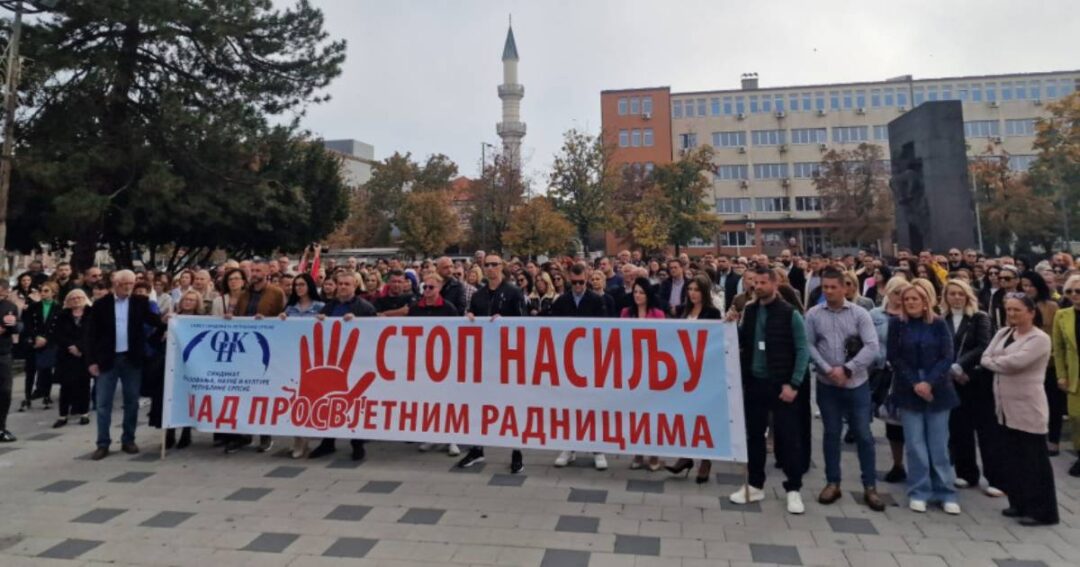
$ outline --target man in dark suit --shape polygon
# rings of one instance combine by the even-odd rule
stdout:
[[[685,278],[685,268],[680,260],[676,259],[670,259],[667,264],[670,277],[662,282],[660,286],[659,299],[662,306],[669,317],[674,317],[678,307],[687,302],[687,285],[688,281]]]
[[[152,312],[148,298],[131,294],[135,284],[135,274],[129,270],[120,270],[113,275],[113,292],[97,301],[91,308],[85,336],[87,348],[85,355],[89,373],[96,378],[97,448],[92,456],[93,461],[103,459],[109,454],[111,417],[117,382],[121,383],[123,400],[123,416],[122,451],[131,454],[138,453],[135,436],[142,370],[148,338],[143,325],[151,326],[156,331],[150,335],[158,340],[165,327],[160,317]]]
[[[603,317],[607,315],[604,298],[595,292],[588,290],[586,272],[585,267],[580,264],[576,264],[571,267],[568,281],[569,289],[555,300],[552,308],[551,317]]]
[[[714,283],[723,290],[725,303],[724,301],[725,310],[733,305],[735,297],[739,294],[738,288],[741,277],[734,272],[730,256],[726,254],[718,254],[716,257],[716,276]]]

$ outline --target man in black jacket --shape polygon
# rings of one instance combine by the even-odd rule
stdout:
[[[15,437],[7,428],[6,422],[12,398],[13,377],[12,366],[13,335],[20,333],[22,324],[19,319],[17,306],[7,298],[10,292],[10,285],[7,279],[0,279],[0,443],[8,443],[16,441]]]
[[[466,312],[467,308],[465,300],[465,290],[463,284],[457,279],[453,277],[454,266],[453,262],[449,257],[443,256],[436,261],[436,269],[439,275],[443,280],[443,286],[441,291],[441,295],[445,301],[453,305],[459,314]]]
[[[375,307],[355,293],[358,286],[358,275],[353,272],[342,271],[338,273],[335,279],[337,285],[335,298],[328,300],[318,318],[323,321],[326,317],[342,317],[344,321],[349,321],[356,317],[376,317]],[[312,459],[319,458],[336,452],[336,440],[332,438],[324,438],[320,443],[308,456]],[[355,461],[360,461],[366,456],[365,441],[361,439],[349,439],[352,450],[351,459]]]
[[[527,312],[527,306],[520,289],[505,280],[504,263],[498,254],[487,254],[483,262],[483,269],[487,283],[473,294],[466,315],[471,321],[478,317],[485,317],[493,319],[497,317],[523,317]],[[475,446],[457,463],[457,468],[467,468],[485,460],[483,447]],[[511,462],[511,473],[516,474],[524,470],[521,450],[513,450]]]
[[[97,448],[91,458],[97,461],[109,455],[111,418],[117,382],[121,383],[123,402],[123,418],[122,449],[125,453],[134,454],[139,452],[135,439],[142,368],[145,359],[147,340],[159,340],[165,326],[160,317],[152,312],[148,298],[131,294],[135,284],[135,274],[129,270],[120,270],[113,275],[113,292],[96,301],[90,309],[85,338],[87,346],[85,356],[89,372],[96,380]],[[144,330],[144,325],[152,327],[155,332],[148,337]]]
[[[685,270],[683,265],[680,260],[674,259],[668,261],[667,265],[669,274],[669,278],[661,283],[660,290],[658,298],[668,317],[675,317],[678,307],[687,301],[687,285],[688,281],[685,277]]]
[[[714,283],[723,290],[725,303],[725,308],[730,308],[733,304],[735,298],[739,293],[738,289],[741,277],[735,273],[731,264],[730,256],[723,254],[718,254],[716,258],[716,277]]]

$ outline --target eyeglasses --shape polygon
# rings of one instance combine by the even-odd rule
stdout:
[[[586,285],[586,281],[584,280],[571,280],[571,284],[574,286],[583,285],[581,286]]]
[[[439,287],[434,285],[429,284],[425,284],[424,286],[423,284],[423,289],[428,291],[437,289]]]
[[[1079,294],[1080,294],[1080,288],[1076,288],[1072,289],[1068,289],[1064,290],[1064,293],[1068,295]]]
[[[487,262],[483,265],[488,268],[496,268],[501,266],[501,262]]]

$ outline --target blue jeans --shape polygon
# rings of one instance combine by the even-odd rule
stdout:
[[[134,443],[137,418],[142,371],[140,367],[132,365],[125,354],[117,354],[113,368],[99,375],[96,382],[97,446],[108,448],[111,443],[110,430],[113,404],[117,382],[121,383],[123,404],[122,444]]]
[[[950,459],[949,448],[949,426],[950,410],[932,412],[901,409],[901,419],[905,434],[905,450],[907,461],[908,475],[907,482],[909,499],[924,501],[956,502],[955,473]]]
[[[837,387],[818,381],[816,394],[823,424],[823,448],[825,463],[826,482],[830,484],[841,484],[841,441],[843,425],[845,419],[856,438],[863,488],[876,487],[875,448],[870,428],[871,404],[869,382],[852,389]]]

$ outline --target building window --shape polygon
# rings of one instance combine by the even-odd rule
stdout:
[[[758,97],[757,95],[749,95],[749,107],[751,113],[759,113]]]
[[[640,99],[636,97],[630,98],[630,114],[635,115],[640,114]]]
[[[1052,80],[1048,80],[1046,84],[1046,99],[1051,100],[1058,98],[1058,90],[1056,81]]]
[[[780,179],[788,177],[788,163],[760,163],[754,165],[754,179]]]
[[[624,148],[629,146],[629,134],[628,130],[619,130],[619,147]]]
[[[944,85],[941,87],[942,93],[942,100],[952,100],[952,85]]]
[[[819,176],[821,166],[820,162],[797,162],[793,164],[794,178],[813,178]]]
[[[995,120],[986,120],[982,121],[969,121],[964,123],[965,137],[991,137],[1000,135],[1000,131],[999,122]]]
[[[896,94],[896,102],[897,106],[907,107],[909,103],[908,100],[908,93],[898,90]]]
[[[699,98],[697,101],[697,115],[703,117],[707,115],[707,99],[703,98]]]
[[[641,147],[641,130],[637,129],[633,129],[631,132],[631,147]]]
[[[800,129],[791,129],[791,143],[800,145],[805,144],[817,144],[827,142],[827,128],[804,128]]]
[[[618,115],[627,115],[627,98],[618,98]]]
[[[1041,82],[1038,80],[1033,80],[1029,82],[1029,98],[1034,99],[1041,99]]]
[[[795,197],[795,210],[801,212],[807,212],[820,211],[822,210],[820,197]]]
[[[727,131],[725,132],[716,132],[712,133],[713,147],[733,147],[746,146],[746,136],[744,131]]]
[[[963,84],[957,86],[957,98],[962,102],[967,102],[969,99],[969,90],[967,85]]]
[[[744,164],[728,164],[724,165],[716,166],[715,175],[718,180],[744,180],[748,179],[748,166]]]
[[[997,99],[996,93],[997,93],[996,83],[987,83],[985,86],[985,90],[986,100],[989,102],[995,102]]]
[[[696,147],[697,145],[696,133],[688,133],[684,134],[680,134],[680,147],[683,149],[691,149]]]
[[[856,108],[867,108],[866,99],[866,90],[856,90],[855,95],[856,93]]]
[[[924,87],[915,87],[913,90],[913,103],[915,107],[925,102],[925,91]]]
[[[881,107],[881,89],[871,89],[871,108],[877,108]]]
[[[795,112],[799,111],[799,94],[790,94],[788,100],[788,112]]]
[[[777,130],[756,130],[752,131],[752,142],[754,146],[767,146],[780,145],[786,143],[785,130],[779,129]]]
[[[1034,136],[1036,119],[1032,118],[1033,119],[1021,119],[1005,120],[1005,131],[1007,136]]]
[[[874,125],[874,140],[879,141],[888,141],[888,125]]]
[[[971,102],[983,102],[982,89],[982,84],[971,84]]]
[[[813,110],[813,105],[812,101],[813,97],[812,93],[807,92],[801,94],[802,102],[802,110],[808,112]]]
[[[839,91],[830,91],[830,110],[840,110],[840,95]]]
[[[746,110],[745,109],[745,100],[744,96],[736,96],[735,98],[736,112],[739,114],[745,114]]]
[[[890,107],[894,106],[894,88],[890,87],[884,89],[884,107]]]
[[[672,113],[673,118],[682,118],[683,114],[683,106],[681,101],[676,100],[672,102],[672,106],[673,110]]]
[[[653,147],[654,143],[654,136],[652,128],[647,128],[643,130],[643,147]]]
[[[694,116],[694,101],[692,99],[684,101],[684,117],[690,118]]]
[[[835,143],[846,143],[863,142],[868,140],[868,126],[854,126],[852,127],[835,127],[831,130],[833,131],[832,140]]]
[[[784,197],[760,197],[755,199],[755,210],[758,212],[781,212],[790,211],[790,202],[788,198]]]
[[[928,93],[927,97],[929,101],[938,101],[939,99],[938,86],[930,86],[926,88]]]
[[[716,200],[716,212],[720,214],[743,214],[751,212],[750,198],[720,198]]]
[[[732,97],[727,96],[723,98],[723,111],[724,115],[732,115],[734,111],[733,108]]]
[[[727,247],[746,247],[752,245],[752,239],[746,231],[727,231],[720,233],[720,246]]]
[[[772,99],[767,95],[762,96],[762,105],[761,109],[763,113],[768,113],[772,112]]]
[[[641,109],[643,113],[651,115],[653,108],[653,102],[651,96],[647,96],[642,98],[642,104]]]
[[[711,114],[713,116],[719,116],[721,113],[720,98],[710,98]]]
[[[1010,155],[1008,165],[1011,170],[1018,171],[1027,171],[1038,157],[1034,155]]]
[[[853,104],[852,91],[850,90],[844,90],[842,94],[843,94],[843,109],[849,109],[853,108]]]

